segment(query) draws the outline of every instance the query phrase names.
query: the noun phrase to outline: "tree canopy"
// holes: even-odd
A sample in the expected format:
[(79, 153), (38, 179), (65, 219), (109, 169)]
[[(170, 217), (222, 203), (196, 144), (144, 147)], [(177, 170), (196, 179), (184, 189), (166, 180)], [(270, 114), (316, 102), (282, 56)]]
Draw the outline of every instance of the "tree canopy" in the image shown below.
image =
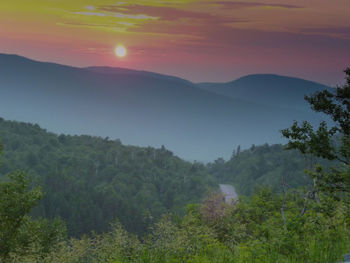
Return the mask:
[(288, 148), (293, 149), (297, 149), (304, 154), (310, 154), (318, 157), (322, 157), (331, 160), (336, 160), (344, 165), (341, 167), (333, 167), (330, 171), (326, 171), (319, 165), (315, 172), (311, 174), (315, 182), (315, 187), (334, 193), (350, 193), (350, 172), (349, 168), (350, 162), (350, 68), (345, 69), (346, 79), (346, 83), (342, 86), (336, 88), (334, 93), (326, 90), (317, 92), (311, 96), (304, 97), (309, 103), (313, 110), (323, 113), (331, 117), (333, 122), (329, 128), (326, 122), (321, 122), (318, 128), (314, 128), (309, 122), (305, 121), (300, 125), (296, 122), (288, 129), (282, 130), (282, 135), (289, 139)]
[[(65, 227), (60, 220), (55, 220), (49, 223), (46, 219), (32, 220), (29, 214), (36, 205), (43, 195), (40, 187), (30, 188), (28, 179), (25, 173), (18, 171), (12, 174), (8, 174), (4, 181), (0, 182), (0, 262), (9, 262), (14, 255), (24, 255), (33, 253), (33, 251), (42, 255), (51, 251), (57, 243), (65, 237)], [(2, 147), (0, 143), (0, 156)]]
[(126, 146), (118, 140), (83, 135), (79, 136), (59, 135), (48, 132), (36, 125), (7, 121), (0, 119), (0, 136), (4, 145), (3, 165), (0, 169), (0, 178), (18, 169), (25, 171), (32, 180), (32, 184), (41, 185), (44, 196), (33, 211), (32, 215), (38, 217), (53, 218), (60, 217), (66, 222), (69, 235), (78, 236), (94, 231), (99, 232), (107, 231), (109, 224), (117, 218), (127, 230), (141, 235), (146, 231), (151, 223), (160, 218), (162, 214), (170, 212), (183, 215), (186, 204), (200, 201), (211, 189), (216, 187), (216, 183), (203, 164), (186, 162), (177, 157), (163, 146), (159, 148)]

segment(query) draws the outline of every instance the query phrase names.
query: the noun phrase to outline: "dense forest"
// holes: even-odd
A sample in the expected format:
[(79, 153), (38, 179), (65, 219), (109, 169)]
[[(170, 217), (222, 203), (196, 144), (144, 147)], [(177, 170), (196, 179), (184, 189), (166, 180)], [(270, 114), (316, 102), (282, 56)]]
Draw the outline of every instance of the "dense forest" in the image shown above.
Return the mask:
[(349, 225), (350, 203), (347, 196), (337, 199), (323, 192), (319, 192), (320, 203), (310, 200), (306, 210), (303, 192), (286, 193), (285, 195), (275, 194), (269, 189), (261, 189), (248, 198), (241, 198), (239, 202), (231, 205), (223, 203), (220, 194), (209, 195), (201, 204), (187, 206), (186, 215), (175, 220), (169, 215), (165, 215), (152, 226), (149, 233), (141, 239), (127, 232), (117, 220), (111, 225), (109, 231), (102, 234), (95, 233), (88, 237), (83, 235), (80, 239), (66, 239), (64, 227), (60, 221), (33, 220), (27, 214), (42, 196), (40, 188), (30, 188), (26, 177), (20, 173), (14, 173), (4, 182), (0, 183), (0, 196), (2, 201), (0, 208), (0, 248), (0, 262), (52, 262), (78, 263), (83, 262), (108, 262), (112, 263), (125, 262), (218, 262), (222, 263), (231, 262), (243, 263), (250, 262), (338, 262), (350, 246), (350, 232)]
[(138, 234), (143, 234), (152, 223), (165, 213), (171, 213), (182, 215), (186, 204), (198, 202), (217, 185), (203, 164), (186, 162), (175, 156), (168, 150), (163, 147), (159, 149), (125, 146), (118, 140), (112, 140), (88, 136), (76, 136), (56, 135), (48, 132), (36, 125), (7, 121), (0, 119), (0, 136), (4, 149), (0, 170), (2, 177), (11, 172), (18, 170), (26, 171), (33, 184), (42, 186), (44, 198), (33, 211), (33, 215), (52, 219), (57, 217), (61, 218), (66, 222), (69, 235), (78, 236), (95, 231), (99, 232), (106, 231), (109, 225), (117, 217), (126, 229)]
[[(339, 262), (350, 246), (350, 68), (345, 71), (347, 75), (347, 85), (337, 89), (335, 94), (325, 90), (305, 98), (313, 110), (327, 114), (334, 120), (333, 126), (329, 127), (323, 121), (315, 128), (308, 122), (294, 122), (291, 127), (280, 131), (289, 141), (286, 146), (276, 145), (253, 146), (247, 150), (236, 149), (230, 161), (219, 159), (208, 165), (186, 162), (175, 156), (163, 147), (159, 149), (125, 146), (119, 141), (87, 136), (71, 136), (50, 134), (36, 125), (0, 120), (0, 129), (4, 147), (0, 147), (3, 162), (0, 189), (0, 262), (111, 262), (223, 262), (245, 263), (250, 262)], [(242, 194), (236, 202), (224, 203), (224, 196), (215, 190), (218, 182), (234, 183)]]
[(211, 175), (220, 182), (224, 182), (233, 184), (240, 195), (250, 195), (258, 188), (263, 186), (271, 188), (275, 192), (281, 192), (281, 184), (284, 179), (291, 190), (299, 187), (304, 187), (313, 183), (304, 171), (313, 168), (316, 164), (320, 164), (325, 167), (330, 167), (332, 164), (337, 165), (336, 161), (332, 161), (322, 158), (317, 158), (309, 154), (302, 154), (298, 151), (293, 149), (287, 149), (287, 146), (278, 144), (274, 145), (266, 145), (258, 146), (253, 145), (250, 149), (242, 150), (239, 145), (234, 152), (230, 160), (226, 161), (220, 158), (209, 164), (207, 166)]
[(246, 150), (237, 149), (228, 162), (220, 158), (206, 165), (187, 162), (182, 160), (163, 147), (159, 149), (125, 146), (118, 140), (88, 136), (80, 136), (58, 135), (50, 133), (36, 125), (0, 119), (0, 137), (5, 149), (1, 160), (0, 177), (17, 170), (25, 171), (34, 185), (42, 185), (44, 197), (32, 212), (33, 216), (51, 219), (60, 218), (66, 222), (69, 236), (79, 236), (95, 231), (100, 233), (107, 230), (110, 223), (117, 218), (128, 231), (142, 235), (147, 231), (148, 227), (158, 220), (162, 214), (169, 213), (183, 215), (186, 204), (200, 202), (210, 192), (216, 190), (218, 183), (233, 183), (240, 195), (251, 195), (256, 187), (268, 186), (275, 192), (281, 192), (281, 178), (286, 174), (289, 187), (294, 188), (307, 185), (310, 181), (304, 171), (308, 166), (309, 160), (296, 150), (287, 150), (281, 145), (272, 145), (254, 146)]

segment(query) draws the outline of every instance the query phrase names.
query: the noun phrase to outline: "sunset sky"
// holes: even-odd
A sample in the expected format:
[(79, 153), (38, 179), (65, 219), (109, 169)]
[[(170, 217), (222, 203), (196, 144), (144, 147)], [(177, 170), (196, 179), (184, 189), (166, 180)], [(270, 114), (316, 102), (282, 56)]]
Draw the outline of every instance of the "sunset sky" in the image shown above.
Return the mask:
[[(344, 76), (341, 70), (350, 65), (350, 0), (268, 0), (243, 0), (239, 1), (225, 0), (212, 1), (180, 0), (167, 1), (157, 0), (122, 1), (104, 0), (0, 0), (0, 53), (12, 53), (43, 61), (48, 61), (77, 66), (103, 65), (153, 71), (182, 77), (196, 82), (209, 81), (229, 81), (247, 74), (258, 73), (274, 73), (305, 78), (331, 85), (340, 84)], [(114, 49), (119, 43), (127, 48), (127, 55), (123, 58), (117, 58), (114, 54)]]

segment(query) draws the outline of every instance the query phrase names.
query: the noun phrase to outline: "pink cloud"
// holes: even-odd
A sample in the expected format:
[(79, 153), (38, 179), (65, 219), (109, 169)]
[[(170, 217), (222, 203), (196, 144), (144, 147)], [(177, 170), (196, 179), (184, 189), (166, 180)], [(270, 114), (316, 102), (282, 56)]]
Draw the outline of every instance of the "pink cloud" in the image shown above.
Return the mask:
[(293, 5), (285, 4), (272, 4), (257, 2), (232, 2), (218, 1), (213, 3), (219, 5), (223, 8), (226, 9), (237, 9), (246, 8), (265, 7), (274, 7), (279, 8), (292, 9), (301, 8), (303, 7)]

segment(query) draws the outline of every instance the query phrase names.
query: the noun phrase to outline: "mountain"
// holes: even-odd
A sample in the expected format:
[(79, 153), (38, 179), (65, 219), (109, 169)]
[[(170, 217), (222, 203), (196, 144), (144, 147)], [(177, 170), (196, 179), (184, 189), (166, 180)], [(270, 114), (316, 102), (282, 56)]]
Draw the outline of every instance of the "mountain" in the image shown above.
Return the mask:
[(101, 66), (97, 67), (87, 67), (86, 69), (96, 72), (108, 74), (121, 75), (131, 75), (144, 76), (156, 79), (160, 79), (167, 80), (180, 83), (187, 85), (194, 85), (190, 81), (182, 79), (181, 78), (168, 75), (161, 74), (147, 71), (133, 70), (124, 68), (110, 67), (104, 67)]
[(290, 126), (293, 120), (312, 120), (318, 124), (320, 117), (314, 113), (281, 106), (277, 101), (284, 96), (283, 92), (277, 92), (280, 97), (270, 94), (272, 103), (266, 105), (257, 99), (246, 101), (250, 98), (234, 98), (203, 89), (203, 85), (199, 86), (188, 81), (174, 77), (141, 71), (99, 67), (87, 68), (78, 68), (50, 63), (34, 61), (26, 58), (14, 55), (0, 54), (0, 116), (9, 119), (37, 123), (53, 132), (69, 134), (87, 134), (120, 139), (123, 143), (144, 146), (152, 146), (159, 147), (163, 145), (185, 159), (205, 161), (212, 160), (220, 156), (229, 157), (237, 145), (247, 148), (254, 144), (282, 142), (279, 130)]
[(309, 105), (304, 99), (304, 95), (309, 95), (317, 91), (327, 89), (331, 91), (335, 89), (318, 83), (302, 79), (269, 74), (256, 74), (254, 75), (249, 75), (227, 83), (199, 83), (198, 86), (206, 90), (233, 98), (266, 105), (273, 105), (279, 107), (305, 111), (310, 111)]

